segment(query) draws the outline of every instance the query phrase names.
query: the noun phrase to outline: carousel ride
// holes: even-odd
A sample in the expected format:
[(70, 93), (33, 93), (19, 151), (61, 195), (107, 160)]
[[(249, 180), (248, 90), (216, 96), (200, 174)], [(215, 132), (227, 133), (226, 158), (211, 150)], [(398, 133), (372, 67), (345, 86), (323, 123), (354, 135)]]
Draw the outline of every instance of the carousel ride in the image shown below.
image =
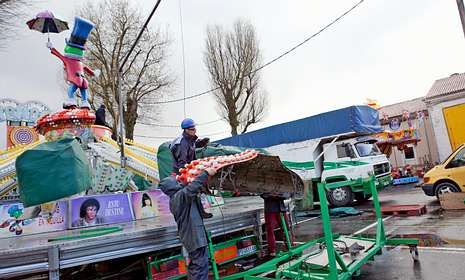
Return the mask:
[[(111, 130), (101, 126), (76, 124), (74, 127), (63, 128), (58, 126), (54, 129), (48, 131), (47, 136), (49, 137), (58, 135), (65, 136), (80, 136), (87, 135), (91, 137), (96, 137), (94, 142), (87, 144), (89, 149), (87, 151), (89, 162), (95, 162), (95, 184), (90, 188), (97, 193), (104, 193), (109, 181), (112, 181), (112, 173), (121, 170), (118, 144), (110, 138), (111, 134)], [(21, 144), (13, 146), (5, 150), (0, 150), (0, 198), (3, 200), (19, 200), (18, 183), (15, 164), (17, 157), (26, 151), (30, 150), (47, 141), (47, 138), (43, 138), (30, 144), (26, 145)], [(158, 169), (156, 159), (156, 150), (150, 147), (126, 139), (125, 152), (127, 159), (127, 168), (131, 173), (130, 177), (135, 175), (140, 176), (154, 184), (158, 183)], [(129, 187), (133, 190), (138, 189), (130, 179), (127, 183), (120, 186), (121, 189)]]
[[(94, 23), (76, 16), (73, 30), (70, 37), (66, 42), (63, 55), (53, 47), (49, 39), (47, 45), (51, 53), (59, 58), (63, 63), (65, 69), (67, 83), (69, 84), (67, 98), (63, 104), (63, 110), (50, 114), (50, 109), (40, 102), (29, 102), (21, 108), (18, 102), (8, 99), (2, 100), (0, 104), (1, 114), (1, 120), (7, 122), (7, 134), (8, 142), (5, 149), (0, 151), (0, 199), (5, 200), (18, 200), (19, 196), (18, 187), (18, 178), (16, 160), (27, 151), (35, 150), (42, 145), (67, 137), (77, 139), (86, 155), (90, 166), (93, 171), (92, 185), (88, 189), (93, 193), (103, 193), (138, 189), (132, 179), (135, 175), (141, 177), (148, 182), (155, 185), (159, 180), (156, 159), (156, 149), (126, 139), (125, 152), (127, 159), (127, 168), (123, 169), (120, 165), (120, 151), (117, 143), (111, 139), (112, 131), (107, 127), (94, 124), (96, 118), (87, 99), (88, 82), (84, 74), (91, 76), (98, 76), (98, 71), (93, 71), (82, 62), (87, 38), (94, 27)], [(30, 29), (39, 31), (43, 33), (60, 32), (68, 29), (67, 23), (55, 18), (51, 12), (46, 11), (38, 14), (35, 18), (27, 23)], [(80, 92), (80, 100), (76, 95), (78, 88)], [(12, 142), (9, 138), (20, 139)], [(26, 118), (24, 111), (28, 112)]]

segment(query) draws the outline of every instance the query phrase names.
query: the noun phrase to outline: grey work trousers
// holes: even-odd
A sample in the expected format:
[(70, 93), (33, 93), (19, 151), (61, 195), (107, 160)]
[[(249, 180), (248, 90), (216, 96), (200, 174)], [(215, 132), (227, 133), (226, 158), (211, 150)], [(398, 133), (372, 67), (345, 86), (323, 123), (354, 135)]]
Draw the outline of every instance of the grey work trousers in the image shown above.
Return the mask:
[(190, 261), (188, 267), (188, 280), (208, 280), (209, 264), (208, 250), (208, 246), (204, 246), (193, 251), (189, 253), (189, 257)]

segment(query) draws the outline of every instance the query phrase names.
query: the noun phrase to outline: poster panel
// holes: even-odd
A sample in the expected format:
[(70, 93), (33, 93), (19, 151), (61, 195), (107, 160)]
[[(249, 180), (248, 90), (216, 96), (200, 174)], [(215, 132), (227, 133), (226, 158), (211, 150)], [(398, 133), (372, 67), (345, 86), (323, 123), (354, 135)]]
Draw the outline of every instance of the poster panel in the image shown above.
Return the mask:
[(67, 201), (56, 201), (36, 206), (24, 208), (22, 203), (15, 203), (0, 205), (0, 238), (34, 234), (39, 233), (54, 231), (66, 230), (67, 226)]
[(163, 215), (170, 215), (169, 204), (169, 197), (164, 194), (161, 190), (152, 190), (148, 191), (135, 192), (131, 193), (131, 198), (135, 219), (141, 219), (157, 217)]
[(70, 201), (71, 217), (71, 228), (93, 226), (103, 224), (108, 224), (129, 222), (133, 220), (133, 216), (128, 194), (124, 193), (119, 194), (99, 195), (91, 196), (87, 196), (75, 198)]

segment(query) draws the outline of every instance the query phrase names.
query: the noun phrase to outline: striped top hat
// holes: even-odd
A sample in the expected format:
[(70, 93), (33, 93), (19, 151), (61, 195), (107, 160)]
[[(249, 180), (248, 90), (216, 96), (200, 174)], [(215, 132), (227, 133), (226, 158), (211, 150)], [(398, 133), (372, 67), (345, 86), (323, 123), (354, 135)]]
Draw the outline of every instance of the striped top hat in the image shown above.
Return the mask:
[(95, 26), (96, 25), (88, 20), (76, 16), (74, 26), (70, 37), (69, 40), (66, 40), (66, 44), (70, 46), (84, 50), (85, 48), (85, 44), (87, 40), (90, 33)]

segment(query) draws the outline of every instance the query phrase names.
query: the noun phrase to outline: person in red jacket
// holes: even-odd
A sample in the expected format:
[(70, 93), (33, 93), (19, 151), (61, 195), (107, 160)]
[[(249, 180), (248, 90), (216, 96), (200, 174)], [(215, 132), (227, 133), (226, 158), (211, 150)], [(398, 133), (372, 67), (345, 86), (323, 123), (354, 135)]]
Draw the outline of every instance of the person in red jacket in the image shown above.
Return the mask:
[(285, 220), (286, 226), (290, 236), (291, 244), (295, 241), (290, 227), (288, 211), (284, 201), (286, 197), (266, 193), (261, 195), (264, 200), (265, 223), (267, 240), (268, 246), (268, 254), (271, 256), (276, 256), (276, 244), (275, 229), (279, 227), (284, 237), (283, 229), (281, 221), (280, 214), (283, 213)]

